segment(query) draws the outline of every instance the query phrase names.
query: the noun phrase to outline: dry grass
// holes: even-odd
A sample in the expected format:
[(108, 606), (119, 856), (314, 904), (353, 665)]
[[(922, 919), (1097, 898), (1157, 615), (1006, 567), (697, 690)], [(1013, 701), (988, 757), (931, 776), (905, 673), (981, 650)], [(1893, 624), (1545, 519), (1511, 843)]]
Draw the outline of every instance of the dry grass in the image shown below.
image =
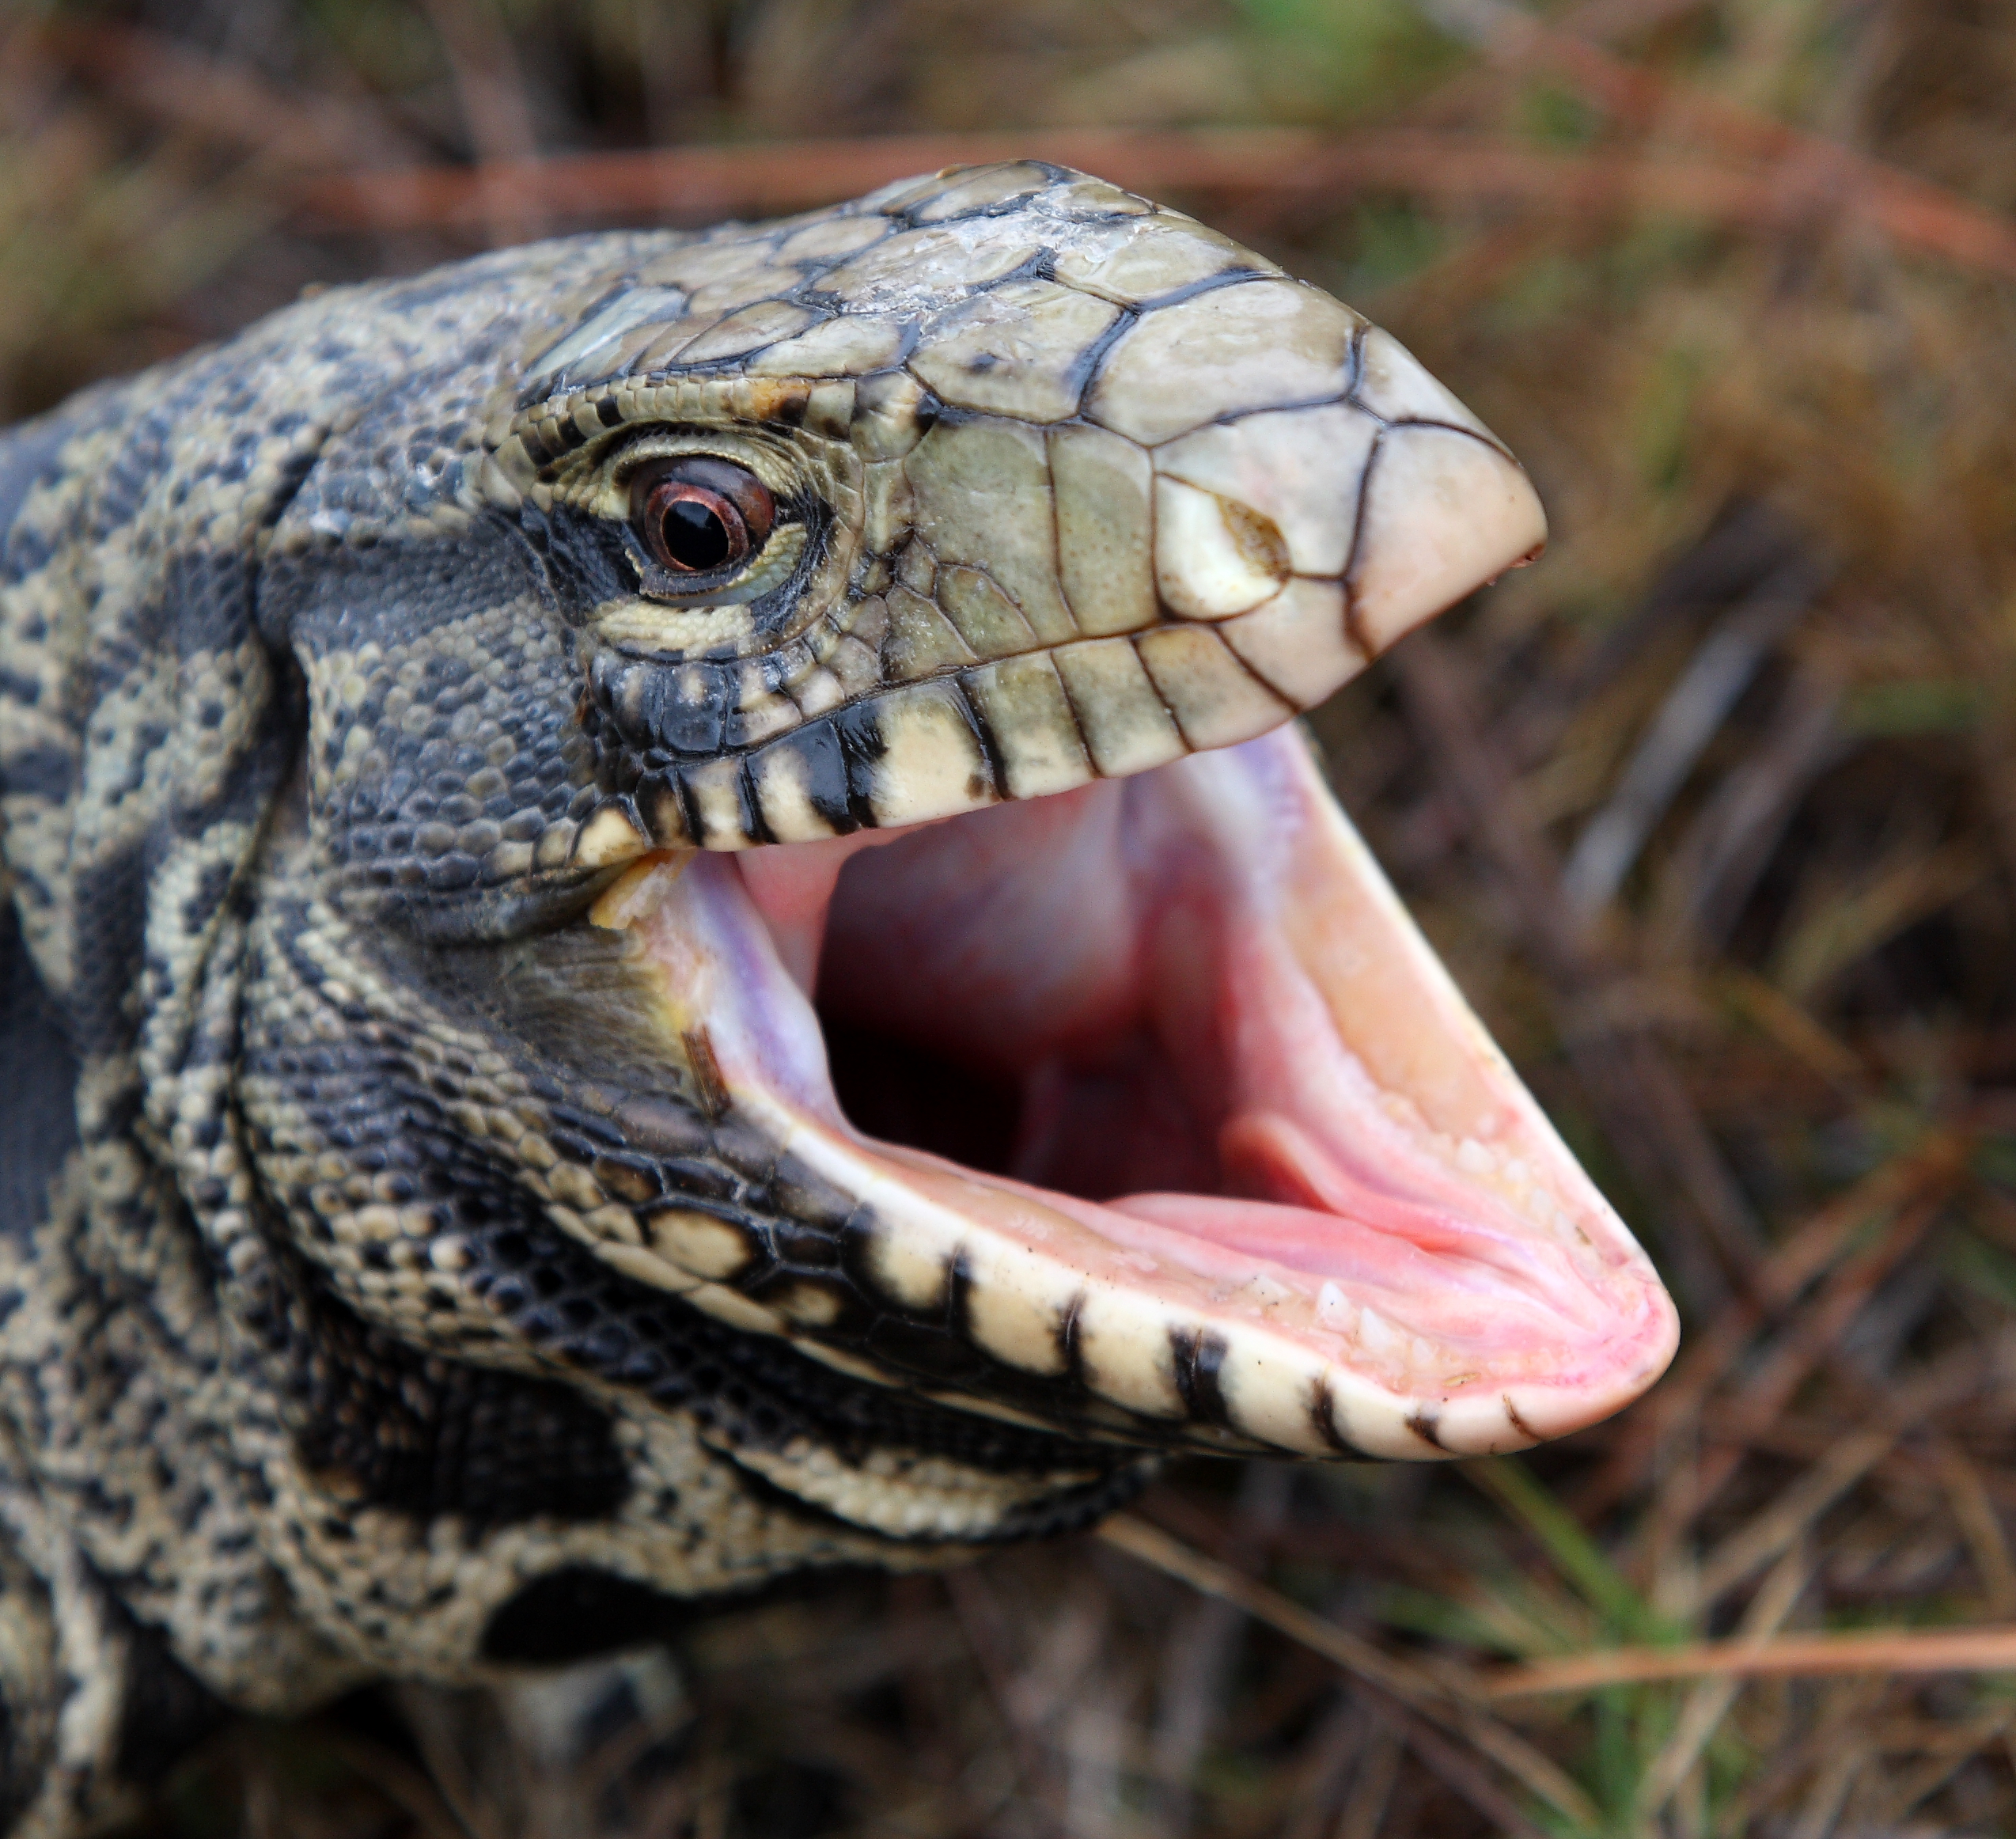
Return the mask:
[[(527, 157), (806, 137), (1014, 130), (1030, 151), (1115, 124), (1184, 134), (1103, 147), (1219, 223), (1374, 313), (1512, 439), (1540, 480), (1558, 533), (1551, 557), (1408, 646), (1318, 718), (1342, 791), (1468, 991), (1663, 1264), (1689, 1324), (1676, 1371), (1644, 1406), (1531, 1459), (1434, 1470), (1182, 1469), (1105, 1540), (1012, 1552), (942, 1579), (851, 1583), (701, 1627), (680, 1663), (502, 1695), (384, 1694), (301, 1727), (237, 1730), (178, 1780), (157, 1832), (525, 1839), (980, 1833), (1362, 1839), (1485, 1833), (1988, 1834), (2016, 1830), (2016, 8), (2007, 0), (1585, 0), (1549, 25), (1484, 0), (767, 0), (751, 3), (207, 0), (202, 6), (65, 9), (0, 28), (0, 405), (13, 413), (241, 322), (312, 281), (398, 267), (576, 221), (594, 191), (572, 167), (526, 182)], [(708, 181), (813, 196), (837, 158), (784, 146)], [(418, 198), (359, 174), (476, 157), (493, 164)], [(676, 158), (628, 198), (706, 209)], [(585, 1718), (611, 1734), (579, 1765), (552, 1747)], [(1324, 147), (1229, 131), (1287, 127), (1340, 138)]]

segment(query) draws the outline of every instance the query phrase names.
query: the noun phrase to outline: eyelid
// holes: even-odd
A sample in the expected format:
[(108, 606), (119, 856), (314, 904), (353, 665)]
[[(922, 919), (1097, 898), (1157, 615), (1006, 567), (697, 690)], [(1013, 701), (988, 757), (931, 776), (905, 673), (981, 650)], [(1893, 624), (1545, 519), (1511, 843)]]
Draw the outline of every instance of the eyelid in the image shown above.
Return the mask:
[[(764, 549), (745, 561), (740, 573), (728, 579), (673, 576), (649, 559), (633, 530), (623, 525), (627, 555), (635, 574), (632, 592), (596, 612), (597, 623), (612, 635), (648, 649), (711, 642), (712, 617), (760, 601), (793, 578), (804, 563), (811, 533), (805, 524), (794, 521), (781, 524)], [(698, 628), (690, 625), (688, 616), (707, 616)]]

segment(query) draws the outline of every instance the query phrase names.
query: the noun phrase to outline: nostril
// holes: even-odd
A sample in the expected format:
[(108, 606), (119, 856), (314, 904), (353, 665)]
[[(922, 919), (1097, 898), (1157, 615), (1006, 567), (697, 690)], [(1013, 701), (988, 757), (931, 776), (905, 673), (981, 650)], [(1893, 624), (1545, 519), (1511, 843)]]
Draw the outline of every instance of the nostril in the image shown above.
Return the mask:
[(1289, 546), (1274, 521), (1250, 506), (1181, 480), (1165, 477), (1156, 481), (1156, 571), (1161, 597), (1173, 610), (1187, 617), (1215, 620), (1251, 610), (1273, 597), (1290, 577)]

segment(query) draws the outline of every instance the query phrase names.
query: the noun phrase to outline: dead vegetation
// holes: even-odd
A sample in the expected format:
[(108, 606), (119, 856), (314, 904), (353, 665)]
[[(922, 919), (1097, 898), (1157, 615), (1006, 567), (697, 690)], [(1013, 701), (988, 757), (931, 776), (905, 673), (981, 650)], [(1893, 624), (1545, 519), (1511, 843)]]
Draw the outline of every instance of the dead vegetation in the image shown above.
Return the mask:
[(552, 1838), (976, 1833), (1364, 1839), (1474, 1833), (1982, 1834), (2016, 1821), (2016, 13), (2005, 0), (1581, 0), (1538, 20), (1504, 0), (600, 0), (576, 7), (529, 0), (207, 0), (17, 13), (0, 32), (0, 405), (15, 414), (240, 324), (301, 288), (590, 220), (780, 207), (1003, 144), (1082, 161), (1179, 199), (1374, 313), (1512, 440), (1540, 482), (1557, 533), (1549, 558), (1410, 643), (1318, 718), (1342, 792), (1462, 983), (1668, 1272), (1689, 1329), (1673, 1374), (1623, 1420), (1527, 1459), (1434, 1470), (1183, 1469), (1101, 1539), (1009, 1553), (947, 1578), (851, 1583), (700, 1627), (680, 1663), (498, 1696), (407, 1693), (357, 1701), (305, 1726), (236, 1730), (175, 1783), (158, 1833)]

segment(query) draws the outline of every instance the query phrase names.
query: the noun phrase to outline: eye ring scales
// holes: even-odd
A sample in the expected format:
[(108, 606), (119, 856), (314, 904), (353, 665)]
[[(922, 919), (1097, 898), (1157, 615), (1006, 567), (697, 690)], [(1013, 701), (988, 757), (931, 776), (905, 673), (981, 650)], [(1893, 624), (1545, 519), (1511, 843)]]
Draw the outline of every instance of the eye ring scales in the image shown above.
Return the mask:
[(729, 462), (703, 456), (680, 456), (639, 470), (630, 484), (631, 517), (634, 529), (651, 562), (674, 577), (714, 575), (741, 565), (763, 548), (776, 518), (774, 495), (752, 473)]

